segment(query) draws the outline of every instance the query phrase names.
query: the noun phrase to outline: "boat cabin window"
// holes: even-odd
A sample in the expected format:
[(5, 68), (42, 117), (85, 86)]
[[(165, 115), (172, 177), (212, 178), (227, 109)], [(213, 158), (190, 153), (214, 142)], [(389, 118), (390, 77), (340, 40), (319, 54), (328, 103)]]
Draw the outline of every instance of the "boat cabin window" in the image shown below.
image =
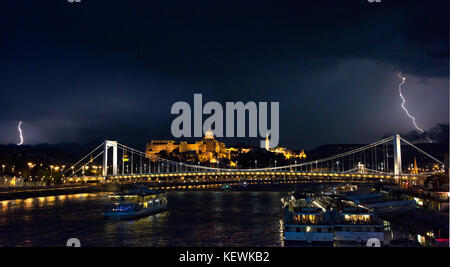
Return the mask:
[(343, 216), (345, 222), (351, 224), (367, 224), (371, 222), (371, 215), (367, 214), (346, 214)]
[(296, 223), (305, 224), (317, 224), (321, 222), (322, 220), (322, 215), (318, 214), (298, 214), (294, 215), (294, 220)]

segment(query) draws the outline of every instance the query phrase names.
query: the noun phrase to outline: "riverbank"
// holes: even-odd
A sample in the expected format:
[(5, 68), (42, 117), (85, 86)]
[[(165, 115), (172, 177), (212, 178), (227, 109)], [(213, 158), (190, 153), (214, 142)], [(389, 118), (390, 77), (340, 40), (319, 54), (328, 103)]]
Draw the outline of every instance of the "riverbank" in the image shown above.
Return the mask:
[(23, 188), (11, 189), (0, 191), (0, 200), (7, 200), (20, 199), (40, 197), (51, 196), (64, 195), (69, 194), (90, 193), (101, 192), (105, 191), (105, 188), (101, 186), (91, 185), (76, 185), (74, 186), (62, 186), (47, 188)]
[[(133, 184), (124, 184), (120, 185), (112, 184), (105, 184), (103, 185), (61, 185), (56, 187), (44, 188), (17, 188), (0, 191), (0, 200), (7, 200), (31, 198), (37, 197), (54, 196), (70, 194), (106, 192), (116, 192), (121, 189), (128, 189), (136, 186)], [(246, 186), (239, 186), (235, 184), (231, 184), (227, 189), (222, 188), (222, 184), (218, 184), (205, 187), (198, 185), (182, 186), (185, 188), (181, 188), (177, 186), (158, 186), (147, 184), (151, 189), (162, 189), (168, 191), (253, 191), (286, 192), (294, 190), (295, 184), (250, 184)]]

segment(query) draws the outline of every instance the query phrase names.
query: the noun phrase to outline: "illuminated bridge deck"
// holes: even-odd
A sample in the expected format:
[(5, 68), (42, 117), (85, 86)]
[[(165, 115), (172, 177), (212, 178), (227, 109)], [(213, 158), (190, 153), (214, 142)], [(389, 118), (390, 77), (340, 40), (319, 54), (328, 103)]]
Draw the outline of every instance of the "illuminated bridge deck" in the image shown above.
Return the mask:
[(127, 181), (148, 181), (148, 182), (161, 180), (166, 181), (174, 180), (179, 181), (193, 179), (206, 179), (203, 181), (216, 181), (217, 179), (234, 180), (279, 180), (302, 179), (308, 179), (326, 182), (328, 179), (329, 181), (340, 180), (344, 181), (351, 180), (376, 180), (381, 181), (384, 179), (417, 179), (423, 177), (421, 174), (413, 175), (405, 175), (399, 176), (383, 174), (370, 174), (340, 173), (310, 172), (251, 172), (247, 171), (243, 172), (239, 171), (234, 172), (190, 172), (168, 173), (138, 174), (132, 174), (112, 176), (99, 176), (71, 177), (66, 179), (66, 182), (72, 183), (87, 182), (102, 182)]
[[(283, 181), (287, 180), (323, 182), (368, 181), (373, 182), (396, 181), (404, 179), (412, 180), (421, 179), (434, 174), (447, 172), (448, 168), (444, 163), (396, 134), (368, 145), (335, 155), (320, 159), (283, 166), (265, 167), (250, 169), (219, 168), (219, 164), (215, 167), (175, 161), (148, 155), (144, 152), (129, 147), (115, 141), (106, 140), (72, 166), (66, 170), (64, 174), (72, 174), (65, 179), (66, 183), (98, 182), (103, 183), (156, 182), (172, 183), (200, 181), (206, 184), (221, 181)], [(413, 148), (418, 153), (427, 157), (433, 164), (433, 168), (411, 169), (415, 171), (406, 174), (402, 171), (401, 142)], [(103, 157), (102, 166), (95, 166), (95, 159)], [(107, 156), (111, 152), (107, 152), (112, 149), (112, 157)], [(94, 172), (89, 170), (95, 167)]]

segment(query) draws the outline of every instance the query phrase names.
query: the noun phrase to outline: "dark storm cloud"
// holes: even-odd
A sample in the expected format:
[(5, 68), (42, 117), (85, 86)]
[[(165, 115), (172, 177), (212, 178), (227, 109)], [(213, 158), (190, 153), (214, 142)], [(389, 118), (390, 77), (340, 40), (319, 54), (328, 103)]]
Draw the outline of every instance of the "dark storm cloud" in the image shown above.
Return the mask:
[[(281, 109), (281, 144), (296, 148), (334, 142), (370, 142), (387, 132), (404, 132), (411, 128), (410, 122), (399, 108), (396, 73), (400, 70), (408, 75), (408, 103), (425, 127), (431, 128), (434, 124), (448, 122), (448, 1), (384, 1), (377, 5), (363, 0), (351, 1), (96, 1), (83, 0), (78, 4), (56, 1), (9, 1), (1, 12), (0, 22), (5, 32), (0, 38), (0, 96), (3, 102), (0, 126), (7, 130), (0, 132), (0, 142), (12, 142), (16, 139), (15, 125), (18, 120), (27, 121), (30, 142), (86, 141), (108, 137), (142, 145), (149, 138), (170, 138), (170, 105), (179, 100), (192, 102), (193, 93), (203, 93), (206, 101), (279, 101)], [(419, 92), (429, 92), (426, 97)]]
[[(424, 143), (428, 142), (426, 138), (425, 133), (433, 142), (444, 143), (448, 143), (449, 141), (449, 125), (447, 124), (437, 124), (437, 125), (431, 128), (430, 130), (423, 134), (417, 131), (410, 131), (405, 133), (401, 133), (401, 136), (405, 138), (407, 140), (411, 142), (424, 142)], [(390, 134), (385, 135), (385, 137), (391, 136), (394, 134), (392, 133)]]

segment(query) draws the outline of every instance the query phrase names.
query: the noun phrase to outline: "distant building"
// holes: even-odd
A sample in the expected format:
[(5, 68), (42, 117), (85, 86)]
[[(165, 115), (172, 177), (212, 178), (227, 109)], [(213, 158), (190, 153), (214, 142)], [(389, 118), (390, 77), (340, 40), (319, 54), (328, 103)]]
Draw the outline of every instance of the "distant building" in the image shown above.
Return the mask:
[(205, 132), (205, 136), (203, 140), (195, 142), (190, 144), (185, 141), (182, 141), (178, 144), (171, 140), (153, 140), (147, 144), (146, 149), (146, 157), (150, 158), (154, 158), (157, 154), (163, 151), (167, 153), (171, 153), (178, 149), (178, 153), (187, 153), (191, 155), (190, 159), (191, 157), (201, 162), (207, 162), (216, 163), (218, 159), (222, 159), (225, 158), (230, 159), (230, 154), (233, 148), (227, 149), (224, 143), (214, 139), (214, 132), (210, 131)]
[(270, 148), (269, 143), (269, 139), (267, 134), (266, 136), (265, 145), (265, 149), (268, 151), (273, 152), (279, 154), (283, 154), (286, 159), (306, 159), (306, 154), (302, 148), (302, 151), (300, 153), (296, 153), (292, 151), (282, 147)]
[[(231, 147), (227, 148), (223, 142), (220, 142), (214, 138), (214, 133), (210, 130), (205, 132), (205, 137), (201, 140), (193, 143), (189, 143), (186, 141), (181, 141), (178, 143), (172, 140), (153, 140), (146, 144), (146, 157), (150, 159), (156, 160), (157, 157), (164, 153), (168, 154), (171, 157), (177, 157), (181, 160), (189, 162), (197, 162), (214, 164), (218, 163), (222, 159), (228, 159), (227, 164), (231, 167), (236, 167), (236, 163), (231, 159), (240, 154), (247, 153), (253, 149), (242, 147), (237, 148)], [(271, 148), (267, 145), (269, 141), (266, 137), (266, 149), (271, 152), (283, 155), (286, 159), (305, 159), (306, 155), (303, 150), (299, 153), (297, 153), (282, 147)]]
[(418, 174), (419, 172), (417, 165), (417, 162), (415, 157), (414, 159), (414, 163), (413, 167), (410, 172), (412, 173), (410, 174)]
[(358, 171), (358, 173), (362, 174), (366, 173), (366, 170), (365, 165), (360, 162), (359, 161), (357, 165)]
[(21, 177), (0, 177), (0, 187), (5, 188), (17, 187), (21, 187), (24, 186), (24, 179)]

